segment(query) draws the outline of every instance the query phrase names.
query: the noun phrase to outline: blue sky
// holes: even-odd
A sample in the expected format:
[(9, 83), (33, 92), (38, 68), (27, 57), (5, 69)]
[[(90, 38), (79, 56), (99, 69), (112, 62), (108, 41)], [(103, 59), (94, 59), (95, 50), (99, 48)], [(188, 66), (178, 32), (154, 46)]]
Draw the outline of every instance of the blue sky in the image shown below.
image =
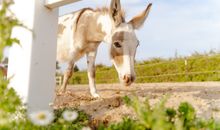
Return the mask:
[[(140, 30), (136, 31), (137, 36), (140, 41), (140, 45), (137, 51), (136, 59), (140, 61), (142, 60), (146, 60), (153, 57), (162, 57), (166, 58), (174, 56), (175, 52), (182, 56), (186, 56), (191, 54), (196, 51), (199, 52), (206, 52), (212, 49), (220, 52), (220, 0), (121, 0), (122, 6), (126, 12), (126, 17), (127, 21), (140, 12), (145, 9), (148, 3), (152, 2), (153, 4), (152, 9), (148, 18), (144, 26)], [(66, 14), (70, 12), (78, 10), (85, 7), (92, 7), (94, 8), (102, 6), (109, 6), (111, 0), (83, 0), (80, 2), (75, 3), (60, 8), (60, 15)], [(107, 65), (111, 65), (109, 57), (109, 51), (107, 43), (102, 43), (99, 47), (96, 63), (97, 64), (101, 63)], [(84, 58), (76, 63), (82, 69), (86, 69), (86, 62)]]

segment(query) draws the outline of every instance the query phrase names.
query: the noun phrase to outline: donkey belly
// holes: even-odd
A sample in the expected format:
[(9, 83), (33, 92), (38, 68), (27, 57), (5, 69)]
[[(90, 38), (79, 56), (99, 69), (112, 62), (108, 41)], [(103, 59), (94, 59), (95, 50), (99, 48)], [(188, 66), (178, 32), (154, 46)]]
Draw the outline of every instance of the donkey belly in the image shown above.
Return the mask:
[(71, 49), (68, 44), (69, 43), (62, 42), (58, 42), (57, 47), (57, 61), (62, 62), (68, 62), (72, 60), (73, 54), (71, 54)]
[(73, 33), (69, 32), (71, 33), (64, 33), (66, 34), (60, 37), (58, 35), (57, 51), (57, 61), (60, 62), (64, 63), (67, 62), (75, 62), (81, 58), (85, 53), (86, 52), (82, 51), (82, 47), (81, 44), (74, 42), (73, 35)]

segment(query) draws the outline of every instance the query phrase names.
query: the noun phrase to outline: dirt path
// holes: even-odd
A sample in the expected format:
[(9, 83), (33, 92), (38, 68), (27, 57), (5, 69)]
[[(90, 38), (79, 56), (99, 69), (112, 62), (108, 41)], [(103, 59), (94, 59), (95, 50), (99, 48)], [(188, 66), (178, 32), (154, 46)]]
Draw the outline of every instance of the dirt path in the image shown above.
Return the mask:
[(126, 95), (137, 95), (141, 99), (148, 97), (151, 104), (153, 104), (159, 101), (163, 95), (167, 94), (171, 95), (166, 105), (169, 107), (177, 107), (181, 101), (182, 102), (187, 101), (193, 105), (197, 111), (198, 116), (202, 116), (203, 117), (208, 118), (213, 115), (216, 118), (220, 118), (220, 82), (192, 82), (194, 83), (188, 82), (190, 83), (159, 83), (139, 84), (135, 84), (129, 87), (124, 87), (119, 84), (107, 84), (109, 85), (103, 84), (97, 85), (98, 91), (102, 98), (98, 99), (94, 99), (90, 96), (89, 92), (88, 85), (84, 85), (68, 86), (68, 90), (69, 92), (62, 95), (57, 95), (55, 102), (55, 107), (59, 108), (60, 107), (77, 107), (82, 110), (91, 115), (94, 121), (103, 121), (104, 123), (113, 122), (111, 121), (117, 122), (121, 120), (123, 116), (133, 116), (133, 112), (132, 109), (126, 107), (126, 106), (122, 101), (122, 97)]

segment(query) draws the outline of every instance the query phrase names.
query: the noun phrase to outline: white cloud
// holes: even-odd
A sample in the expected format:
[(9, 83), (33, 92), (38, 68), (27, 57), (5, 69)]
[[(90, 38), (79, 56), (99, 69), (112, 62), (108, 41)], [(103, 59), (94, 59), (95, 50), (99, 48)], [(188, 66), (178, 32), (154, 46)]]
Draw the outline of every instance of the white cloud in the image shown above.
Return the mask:
[[(207, 51), (214, 48), (219, 49), (220, 39), (219, 35), (220, 31), (219, 25), (220, 21), (218, 14), (216, 10), (219, 10), (219, 8), (211, 2), (205, 1), (207, 2), (194, 3), (194, 2), (183, 5), (177, 3), (173, 4), (168, 2), (158, 2), (155, 4), (153, 6), (149, 20), (145, 27), (138, 33), (141, 40), (143, 44), (138, 53), (137, 57), (140, 59), (145, 59), (149, 57), (159, 56), (162, 57), (166, 57), (173, 56), (176, 50), (183, 55), (188, 55), (193, 52), (196, 51), (202, 52)], [(148, 53), (144, 52), (148, 51)]]

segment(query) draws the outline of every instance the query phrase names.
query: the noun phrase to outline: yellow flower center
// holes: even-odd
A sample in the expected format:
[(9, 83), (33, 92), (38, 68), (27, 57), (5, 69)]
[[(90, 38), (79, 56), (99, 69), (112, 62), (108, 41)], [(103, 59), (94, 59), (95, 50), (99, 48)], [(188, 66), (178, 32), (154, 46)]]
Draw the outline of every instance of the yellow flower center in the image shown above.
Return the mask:
[(46, 115), (44, 113), (40, 113), (37, 117), (39, 120), (43, 120), (46, 119)]
[(72, 117), (72, 114), (70, 113), (68, 113), (68, 117)]

